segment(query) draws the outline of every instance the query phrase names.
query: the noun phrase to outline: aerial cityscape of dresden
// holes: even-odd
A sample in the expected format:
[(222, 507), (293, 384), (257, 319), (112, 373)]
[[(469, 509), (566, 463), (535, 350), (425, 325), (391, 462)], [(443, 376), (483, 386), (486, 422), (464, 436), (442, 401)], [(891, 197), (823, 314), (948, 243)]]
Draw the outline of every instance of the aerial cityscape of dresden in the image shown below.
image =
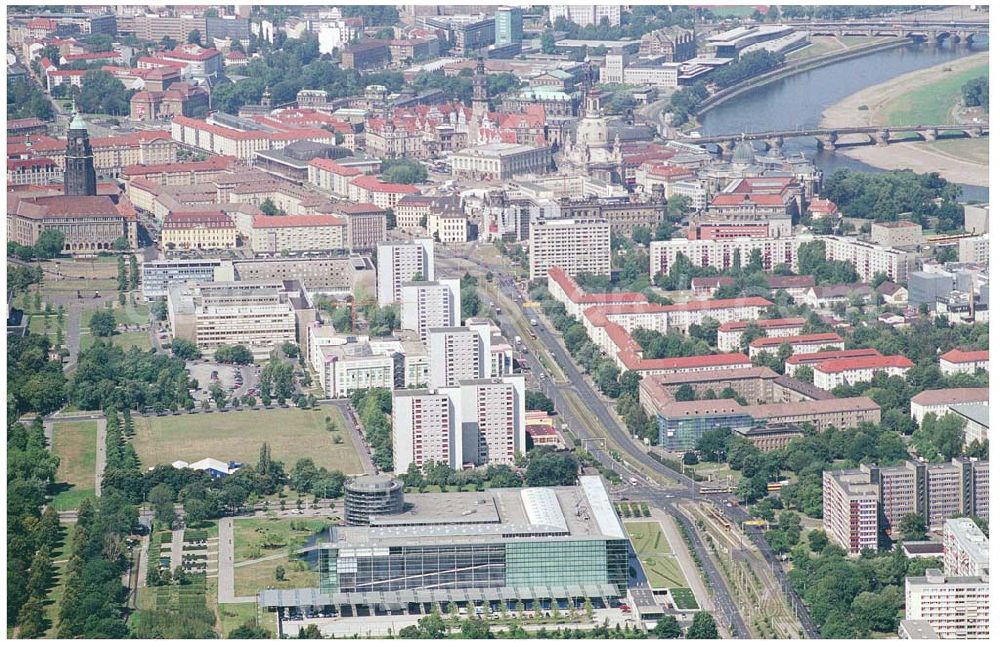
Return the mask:
[(989, 5), (101, 4), (6, 5), (7, 459), (7, 639), (546, 639), (937, 640), (989, 638)]

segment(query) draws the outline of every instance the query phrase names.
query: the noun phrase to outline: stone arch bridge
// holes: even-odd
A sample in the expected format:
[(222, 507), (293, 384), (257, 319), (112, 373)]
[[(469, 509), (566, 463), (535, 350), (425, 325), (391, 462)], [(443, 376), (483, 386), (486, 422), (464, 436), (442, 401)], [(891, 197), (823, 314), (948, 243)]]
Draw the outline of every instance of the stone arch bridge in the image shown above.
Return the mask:
[[(684, 138), (683, 142), (698, 145), (716, 144), (722, 154), (729, 154), (740, 140), (755, 141), (763, 141), (766, 149), (780, 148), (786, 138), (811, 137), (816, 138), (818, 147), (828, 150), (833, 150), (839, 146), (872, 144), (882, 146), (905, 141), (913, 141), (912, 137), (892, 137), (897, 135), (914, 133), (924, 141), (934, 141), (940, 138), (976, 138), (989, 135), (989, 124), (974, 124), (913, 125), (909, 126), (861, 126), (830, 128), (792, 129), (749, 133), (702, 136)], [(841, 142), (841, 138), (852, 135), (865, 135), (867, 139), (854, 140), (850, 142)]]

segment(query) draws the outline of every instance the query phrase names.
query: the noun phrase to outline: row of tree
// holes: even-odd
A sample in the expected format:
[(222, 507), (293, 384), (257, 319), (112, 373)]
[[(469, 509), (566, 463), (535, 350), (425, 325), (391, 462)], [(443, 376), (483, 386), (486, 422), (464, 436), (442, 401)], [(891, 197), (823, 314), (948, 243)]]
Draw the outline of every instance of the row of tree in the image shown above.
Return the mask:
[(65, 238), (63, 232), (53, 229), (47, 229), (40, 233), (35, 244), (31, 246), (25, 246), (13, 241), (7, 241), (8, 256), (18, 258), (22, 260), (49, 259), (56, 258), (63, 250)]

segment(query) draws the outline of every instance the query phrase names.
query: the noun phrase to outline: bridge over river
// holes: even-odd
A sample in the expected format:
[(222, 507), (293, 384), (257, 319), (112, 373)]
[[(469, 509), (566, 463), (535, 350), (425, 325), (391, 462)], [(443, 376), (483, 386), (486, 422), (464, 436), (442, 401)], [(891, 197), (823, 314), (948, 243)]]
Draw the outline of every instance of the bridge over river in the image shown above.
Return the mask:
[(988, 34), (990, 24), (985, 20), (962, 20), (958, 21), (936, 20), (879, 20), (810, 21), (806, 22), (788, 21), (784, 24), (809, 32), (814, 35), (849, 36), (863, 36), (867, 37), (890, 36), (913, 38), (922, 38), (939, 42), (948, 39), (970, 42), (978, 34)]
[[(839, 146), (872, 144), (882, 146), (900, 142), (913, 140), (912, 132), (925, 141), (934, 141), (940, 138), (976, 138), (989, 135), (989, 123), (974, 123), (969, 124), (912, 125), (908, 126), (851, 126), (832, 128), (813, 128), (778, 130), (758, 132), (687, 137), (682, 140), (686, 143), (701, 145), (716, 144), (724, 155), (730, 153), (737, 143), (742, 140), (753, 141), (763, 141), (767, 149), (780, 148), (786, 138), (814, 137), (821, 148), (832, 151)], [(841, 141), (844, 136), (862, 135), (862, 138), (853, 137), (850, 142)], [(900, 138), (893, 135), (905, 135)]]

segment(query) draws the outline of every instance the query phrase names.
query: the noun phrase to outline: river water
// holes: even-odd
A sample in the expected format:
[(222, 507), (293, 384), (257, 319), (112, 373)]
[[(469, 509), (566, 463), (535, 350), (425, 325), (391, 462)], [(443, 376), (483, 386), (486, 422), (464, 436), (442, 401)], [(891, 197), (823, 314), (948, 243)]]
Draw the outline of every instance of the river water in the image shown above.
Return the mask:
[[(914, 43), (895, 49), (857, 57), (798, 74), (752, 90), (709, 111), (701, 117), (700, 134), (706, 135), (817, 127), (826, 108), (861, 90), (915, 70), (929, 67), (988, 49), (988, 39), (983, 35), (970, 46), (948, 43), (941, 45)], [(867, 171), (880, 170), (836, 152), (819, 150), (813, 137), (785, 139), (783, 150), (787, 156), (797, 156), (800, 152), (811, 158), (826, 175), (841, 167)], [(963, 185), (965, 200), (988, 201), (988, 188), (979, 186)]]

